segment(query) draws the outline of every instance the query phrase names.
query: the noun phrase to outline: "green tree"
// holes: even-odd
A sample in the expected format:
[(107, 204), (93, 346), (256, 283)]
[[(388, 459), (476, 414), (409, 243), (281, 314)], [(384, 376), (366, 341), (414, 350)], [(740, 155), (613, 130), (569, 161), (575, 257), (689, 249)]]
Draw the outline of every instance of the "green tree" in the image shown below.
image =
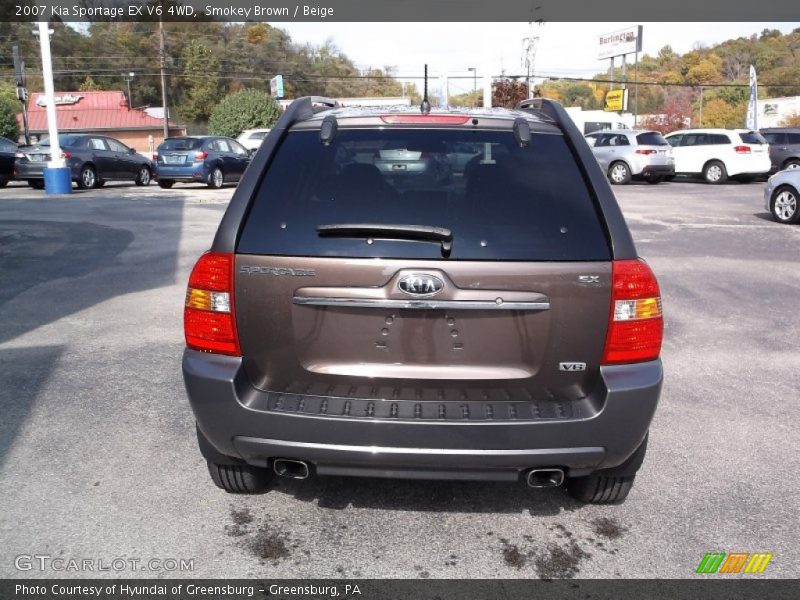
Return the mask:
[(703, 104), (702, 126), (713, 128), (728, 128), (741, 127), (743, 123), (738, 111), (736, 107), (731, 105), (719, 98), (715, 98)]
[(203, 122), (208, 120), (214, 108), (221, 99), (223, 91), (218, 75), (220, 71), (220, 63), (214, 53), (202, 44), (193, 40), (183, 49), (182, 58), (184, 63), (183, 74), (188, 86), (185, 96), (180, 105), (179, 114), (185, 119), (192, 122)]
[(87, 75), (83, 82), (79, 87), (78, 90), (84, 92), (94, 91), (98, 91), (102, 89), (100, 85), (98, 85), (90, 75)]
[(213, 111), (209, 121), (209, 133), (216, 135), (236, 136), (245, 129), (251, 128), (272, 127), (280, 114), (279, 104), (269, 95), (257, 90), (243, 90), (229, 95), (222, 99)]
[[(16, 107), (4, 97), (0, 99), (0, 136), (2, 136), (15, 141), (19, 138), (20, 132), (16, 117)], [(15, 100), (16, 105), (20, 104)]]

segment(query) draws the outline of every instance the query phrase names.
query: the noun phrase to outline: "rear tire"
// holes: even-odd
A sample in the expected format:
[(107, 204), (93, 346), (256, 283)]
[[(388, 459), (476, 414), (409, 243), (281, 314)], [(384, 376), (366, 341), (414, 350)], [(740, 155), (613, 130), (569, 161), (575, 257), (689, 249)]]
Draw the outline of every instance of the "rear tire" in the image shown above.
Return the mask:
[(44, 180), (34, 179), (30, 180), (27, 180), (28, 185), (32, 188), (34, 189), (41, 190), (45, 188)]
[(714, 160), (707, 163), (703, 168), (702, 174), (705, 181), (710, 184), (723, 184), (727, 179), (728, 175), (725, 167), (723, 163), (719, 161)]
[(788, 159), (784, 164), (782, 170), (796, 169), (800, 169), (800, 160), (796, 159)]
[(655, 177), (650, 177), (646, 178), (647, 183), (654, 185), (661, 183), (663, 181), (663, 177), (659, 176), (653, 176)]
[(623, 185), (628, 184), (631, 180), (631, 173), (629, 167), (624, 162), (618, 161), (610, 165), (608, 173), (608, 178), (611, 183), (617, 185)]
[(6, 187), (6, 184), (7, 186), (9, 180), (3, 177), (0, 177), (0, 188)]
[(171, 180), (165, 180), (159, 179), (158, 182), (159, 187), (163, 189), (168, 189), (172, 188), (175, 182)]
[(217, 464), (207, 460), (208, 469), (212, 480), (217, 487), (229, 493), (244, 494), (255, 494), (265, 491), (274, 475), (269, 470), (248, 465), (237, 465)]
[(219, 167), (215, 167), (209, 175), (208, 182), (208, 187), (212, 189), (220, 189), (224, 182), (224, 176), (222, 171)]
[(597, 504), (620, 504), (624, 502), (632, 488), (636, 475), (645, 457), (649, 434), (648, 434), (637, 449), (627, 460), (617, 467), (602, 470), (587, 476), (567, 479), (566, 487), (569, 494), (581, 502)]
[(150, 184), (151, 178), (151, 172), (149, 168), (144, 164), (139, 170), (135, 179), (135, 184), (138, 186), (146, 186)]
[(601, 504), (619, 504), (624, 502), (632, 488), (635, 477), (608, 477), (600, 475), (591, 475), (591, 476), (575, 478), (568, 481), (567, 490), (574, 498), (584, 503)]
[(79, 189), (94, 189), (97, 185), (98, 179), (96, 170), (90, 165), (86, 165), (81, 168), (77, 182)]

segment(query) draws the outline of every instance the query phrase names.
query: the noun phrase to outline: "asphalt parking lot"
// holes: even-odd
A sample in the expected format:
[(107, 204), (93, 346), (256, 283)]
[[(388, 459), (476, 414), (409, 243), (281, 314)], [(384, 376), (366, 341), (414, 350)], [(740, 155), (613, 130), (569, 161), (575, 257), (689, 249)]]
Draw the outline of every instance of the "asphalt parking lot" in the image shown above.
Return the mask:
[(666, 318), (664, 358), (666, 377), (661, 404), (652, 427), (647, 458), (628, 502), (620, 506), (580, 506), (559, 489), (533, 491), (521, 485), (324, 478), (302, 482), (279, 480), (267, 495), (231, 497), (213, 487), (196, 446), (193, 422), (181, 381), (182, 300), (192, 262), (208, 246), (233, 188), (212, 191), (200, 186), (177, 186), (172, 190), (119, 185), (56, 199), (14, 184), (0, 191), (0, 475), (0, 574), (4, 577), (97, 576), (97, 572), (18, 571), (14, 559), (23, 554), (110, 561), (114, 559), (194, 559), (193, 572), (109, 571), (113, 576), (494, 578), (499, 577), (691, 577), (705, 552), (773, 552), (765, 577), (795, 577), (800, 566), (797, 543), (800, 352), (798, 315), (800, 227), (776, 224), (763, 209), (761, 183), (713, 186), (679, 181), (652, 186), (646, 184), (615, 188), (642, 256), (648, 259), (661, 281)]

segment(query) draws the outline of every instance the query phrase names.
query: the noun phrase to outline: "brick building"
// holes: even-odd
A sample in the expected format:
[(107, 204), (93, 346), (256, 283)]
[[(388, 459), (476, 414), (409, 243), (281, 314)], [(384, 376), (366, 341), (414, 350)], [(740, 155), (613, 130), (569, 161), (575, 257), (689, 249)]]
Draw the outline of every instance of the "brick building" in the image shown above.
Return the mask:
[[(163, 139), (163, 121), (152, 116), (140, 109), (131, 109), (128, 105), (125, 94), (120, 91), (90, 91), (86, 92), (55, 92), (58, 131), (65, 133), (96, 133), (116, 138), (145, 155), (153, 152)], [(29, 130), (31, 135), (39, 138), (48, 133), (44, 94), (34, 93), (30, 96), (28, 110)], [(169, 121), (169, 136), (186, 135), (186, 129)], [(22, 129), (22, 118), (19, 114), (20, 129)]]

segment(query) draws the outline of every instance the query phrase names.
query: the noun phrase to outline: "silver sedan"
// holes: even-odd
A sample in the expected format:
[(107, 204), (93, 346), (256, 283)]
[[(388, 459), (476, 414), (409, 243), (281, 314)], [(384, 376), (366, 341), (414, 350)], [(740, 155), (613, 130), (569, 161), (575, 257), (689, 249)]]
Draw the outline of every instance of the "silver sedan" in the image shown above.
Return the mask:
[(777, 221), (788, 224), (795, 224), (800, 222), (800, 209), (798, 201), (800, 197), (800, 169), (788, 169), (778, 172), (770, 177), (764, 189), (765, 208), (770, 212)]

